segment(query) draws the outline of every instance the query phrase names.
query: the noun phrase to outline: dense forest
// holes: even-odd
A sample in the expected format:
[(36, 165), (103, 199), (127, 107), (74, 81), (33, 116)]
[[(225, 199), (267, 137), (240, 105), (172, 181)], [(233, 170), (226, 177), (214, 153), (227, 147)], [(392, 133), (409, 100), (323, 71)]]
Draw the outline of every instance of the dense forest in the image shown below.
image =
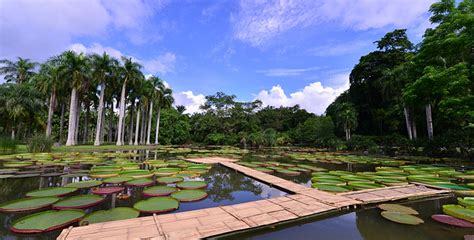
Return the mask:
[(465, 0), (457, 3), (453, 0), (443, 0), (432, 5), (430, 9), (433, 28), (427, 29), (421, 42), (415, 45), (407, 38), (406, 29), (396, 29), (375, 42), (376, 50), (361, 57), (350, 74), (350, 88), (336, 99), (321, 117), (298, 107), (263, 107), (261, 101), (243, 102), (236, 101), (236, 96), (220, 92), (206, 97), (206, 102), (199, 113), (184, 115), (185, 107), (173, 105), (172, 91), (159, 77), (145, 77), (139, 64), (131, 58), (114, 59), (106, 53), (88, 55), (67, 51), (51, 58), (41, 64), (22, 58), (0, 61), (0, 71), (7, 83), (0, 85), (0, 133), (6, 138), (27, 142), (31, 137), (42, 136), (65, 145), (111, 143), (119, 145), (128, 144), (216, 144), (252, 147), (296, 145), (370, 151), (391, 151), (395, 148), (410, 151), (421, 149), (428, 154), (441, 155), (472, 156), (474, 133), (474, 6), (474, 0)]

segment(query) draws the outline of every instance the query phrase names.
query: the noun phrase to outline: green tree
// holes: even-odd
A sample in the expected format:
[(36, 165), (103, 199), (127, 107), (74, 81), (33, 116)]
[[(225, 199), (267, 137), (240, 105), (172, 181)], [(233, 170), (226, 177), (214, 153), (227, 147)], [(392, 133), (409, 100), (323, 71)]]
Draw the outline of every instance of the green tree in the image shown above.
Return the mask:
[(34, 71), (36, 66), (40, 64), (33, 62), (29, 59), (25, 59), (18, 56), (17, 61), (14, 62), (7, 59), (0, 60), (0, 64), (4, 64), (0, 69), (0, 75), (4, 75), (4, 79), (8, 82), (14, 82), (19, 84), (27, 82), (35, 73)]

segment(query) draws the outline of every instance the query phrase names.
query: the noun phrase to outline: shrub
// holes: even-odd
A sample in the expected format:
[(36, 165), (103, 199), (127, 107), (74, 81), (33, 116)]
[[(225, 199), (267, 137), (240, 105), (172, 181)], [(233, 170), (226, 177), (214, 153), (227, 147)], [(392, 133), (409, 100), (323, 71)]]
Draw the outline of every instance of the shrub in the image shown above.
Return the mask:
[(44, 135), (40, 134), (41, 135), (36, 135), (30, 138), (28, 142), (28, 146), (27, 147), (29, 152), (51, 152), (52, 147), (54, 143), (54, 141), (50, 138), (49, 138)]
[(0, 137), (0, 154), (12, 154), (16, 152), (17, 148), (17, 142), (8, 137)]
[(367, 136), (357, 135), (353, 135), (350, 140), (347, 141), (347, 146), (348, 150), (361, 152), (366, 151), (370, 153), (377, 153), (379, 150), (378, 146), (371, 138)]

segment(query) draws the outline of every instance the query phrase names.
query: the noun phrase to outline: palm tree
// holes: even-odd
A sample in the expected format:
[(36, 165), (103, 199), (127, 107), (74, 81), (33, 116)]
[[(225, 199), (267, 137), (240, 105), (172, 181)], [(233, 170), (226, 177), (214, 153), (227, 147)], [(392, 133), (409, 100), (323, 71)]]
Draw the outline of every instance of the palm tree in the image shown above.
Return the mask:
[(146, 144), (148, 145), (152, 144), (150, 142), (151, 132), (151, 128), (153, 113), (153, 104), (156, 99), (160, 94), (161, 92), (165, 87), (163, 82), (160, 78), (153, 76), (148, 79), (147, 83), (147, 87), (145, 89), (147, 92), (148, 99), (149, 105), (149, 113), (148, 122), (147, 133)]
[(45, 137), (50, 137), (52, 130), (52, 121), (54, 113), (54, 109), (56, 104), (57, 92), (62, 90), (62, 83), (64, 66), (60, 65), (57, 57), (53, 57), (45, 63), (41, 65), (40, 72), (33, 78), (36, 84), (42, 93), (46, 94), (50, 93), (49, 107), (48, 114)]
[(91, 56), (92, 72), (93, 77), (97, 80), (100, 85), (100, 95), (99, 100), (96, 130), (94, 145), (99, 146), (101, 143), (101, 139), (103, 128), (104, 106), (105, 92), (107, 80), (110, 80), (110, 76), (113, 74), (114, 66), (118, 65), (118, 60), (109, 56), (105, 51), (102, 55), (95, 54)]
[(357, 113), (354, 107), (351, 103), (345, 102), (340, 104), (337, 108), (337, 119), (339, 123), (339, 125), (342, 125), (344, 129), (346, 136), (346, 140), (350, 140), (351, 136), (351, 130), (355, 129), (357, 126)]
[(15, 62), (6, 59), (0, 60), (0, 64), (2, 64), (5, 66), (0, 67), (0, 75), (5, 75), (4, 79), (8, 82), (15, 82), (19, 84), (26, 82), (30, 79), (29, 78), (35, 74), (34, 70), (38, 63), (32, 62), (28, 59), (24, 59), (18, 56), (18, 60)]
[(141, 65), (135, 62), (130, 58), (122, 57), (123, 65), (121, 68), (121, 73), (123, 80), (121, 93), (120, 98), (120, 104), (119, 115), (118, 128), (117, 141), (116, 145), (123, 145), (123, 127), (125, 114), (126, 100), (126, 89), (128, 81), (132, 83), (138, 79), (143, 78), (143, 73), (139, 70), (143, 67)]
[(158, 137), (159, 139), (159, 128), (160, 120), (161, 108), (170, 108), (174, 101), (174, 99), (172, 95), (172, 91), (170, 88), (166, 88), (166, 87), (161, 91), (159, 92), (158, 99), (157, 98), (158, 104), (158, 108), (156, 126), (155, 145), (159, 144)]
[(61, 59), (62, 64), (64, 68), (64, 74), (69, 78), (70, 84), (72, 88), (70, 98), (70, 109), (68, 127), (68, 135), (66, 145), (69, 146), (77, 144), (77, 137), (78, 115), (78, 109), (79, 105), (78, 102), (79, 98), (78, 93), (78, 89), (82, 83), (85, 79), (88, 72), (88, 59), (82, 54), (77, 54), (72, 51), (67, 51), (62, 54)]

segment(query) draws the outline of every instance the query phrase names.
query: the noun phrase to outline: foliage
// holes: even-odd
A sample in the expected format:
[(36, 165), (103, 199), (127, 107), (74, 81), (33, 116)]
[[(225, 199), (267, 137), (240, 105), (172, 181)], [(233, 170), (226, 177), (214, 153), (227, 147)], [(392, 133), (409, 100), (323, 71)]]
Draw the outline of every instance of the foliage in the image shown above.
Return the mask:
[(28, 151), (33, 153), (40, 152), (51, 152), (51, 150), (54, 144), (54, 141), (50, 138), (42, 134), (39, 134), (32, 137), (28, 140), (28, 145), (27, 147)]
[(378, 146), (372, 138), (367, 136), (357, 135), (353, 135), (350, 140), (347, 141), (347, 148), (352, 151), (363, 152), (367, 151), (367, 152), (371, 153), (375, 153), (379, 151)]
[(16, 140), (12, 139), (9, 137), (0, 137), (0, 154), (12, 154), (16, 152), (17, 148), (17, 144), (18, 144)]

